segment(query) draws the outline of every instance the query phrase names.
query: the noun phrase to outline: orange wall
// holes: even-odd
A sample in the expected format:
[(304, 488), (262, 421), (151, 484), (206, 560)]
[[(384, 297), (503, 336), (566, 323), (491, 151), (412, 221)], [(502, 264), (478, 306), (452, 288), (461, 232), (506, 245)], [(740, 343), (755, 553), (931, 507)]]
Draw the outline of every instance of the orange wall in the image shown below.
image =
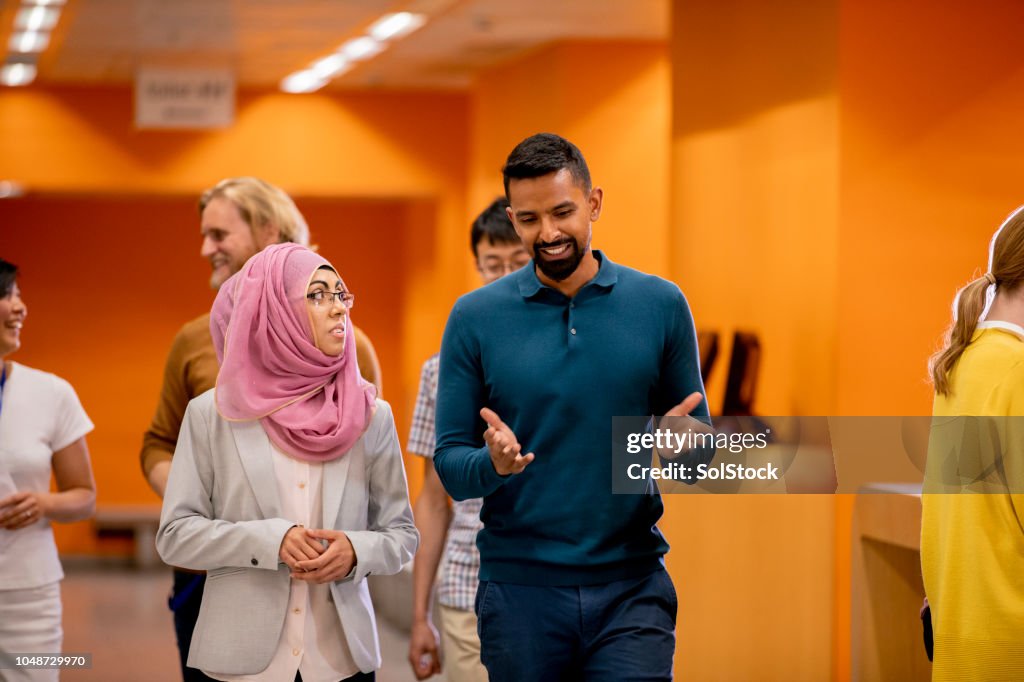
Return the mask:
[[(0, 177), (15, 177), (39, 190), (193, 193), (224, 177), (246, 173), (279, 180), (291, 193), (307, 195), (382, 197), (439, 195), (464, 182), (466, 97), (454, 94), (403, 94), (289, 95), (281, 93), (239, 93), (235, 125), (223, 130), (175, 132), (133, 129), (130, 89), (68, 88), (7, 89), (0, 94), (0, 125), (5, 153), (0, 158)], [(411, 122), (408, 111), (417, 112)]]
[(776, 3), (705, 1), (675, 3), (673, 52), (672, 215), (675, 232), (673, 268), (689, 274), (688, 291), (699, 325), (722, 333), (725, 350), (711, 376), (710, 398), (716, 410), (721, 404), (733, 330), (740, 328), (759, 333), (763, 354), (756, 410), (765, 415), (826, 415), (835, 410), (835, 329), (837, 290), (838, 111), (835, 96), (836, 16), (827, 4), (795, 1)]
[(941, 344), (941, 334), (950, 321), (950, 305), (956, 290), (987, 267), (987, 241), (1006, 215), (1024, 201), (1020, 177), (1024, 146), (1019, 127), (1024, 113), (1024, 58), (1017, 46), (1024, 5), (1012, 0), (993, 0), (967, 8), (959, 2), (848, 0), (842, 3), (840, 46), (842, 178), (841, 203), (839, 329), (839, 411), (844, 414), (930, 414), (932, 392), (927, 380), (927, 357)]
[[(757, 331), (764, 350), (755, 409), (762, 415), (831, 414), (835, 408), (838, 192), (838, 109), (835, 96), (837, 24), (836, 10), (823, 3), (690, 0), (673, 3), (671, 177), (672, 268), (684, 283), (699, 326), (723, 333), (725, 342), (708, 384), (713, 410), (721, 405), (733, 330)], [(829, 680), (833, 669), (835, 527), (833, 498), (826, 496), (744, 496), (678, 495), (669, 497), (665, 525), (678, 539), (668, 559), (681, 598), (676, 673), (684, 679)]]

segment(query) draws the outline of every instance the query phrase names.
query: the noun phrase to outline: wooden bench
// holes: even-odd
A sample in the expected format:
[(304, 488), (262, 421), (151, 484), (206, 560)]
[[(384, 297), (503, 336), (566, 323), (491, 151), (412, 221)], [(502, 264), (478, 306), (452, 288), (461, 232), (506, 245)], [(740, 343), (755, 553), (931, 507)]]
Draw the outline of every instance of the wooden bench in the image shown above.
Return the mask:
[(134, 557), (136, 564), (140, 567), (158, 566), (162, 563), (155, 549), (155, 536), (159, 523), (161, 508), (160, 504), (105, 504), (97, 507), (94, 519), (94, 525), (97, 533), (104, 531), (129, 531), (134, 539)]

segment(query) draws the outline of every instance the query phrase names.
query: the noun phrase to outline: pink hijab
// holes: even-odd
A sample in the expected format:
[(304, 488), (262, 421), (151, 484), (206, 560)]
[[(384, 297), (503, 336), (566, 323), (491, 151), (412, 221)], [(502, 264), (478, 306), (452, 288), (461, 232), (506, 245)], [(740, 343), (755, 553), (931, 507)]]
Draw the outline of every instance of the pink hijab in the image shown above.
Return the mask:
[(306, 462), (327, 462), (343, 456), (366, 430), (375, 409), (376, 387), (362, 379), (358, 370), (353, 329), (346, 310), (346, 342), (341, 356), (328, 356), (315, 346), (306, 295), (313, 273), (322, 266), (333, 267), (325, 259), (297, 243), (271, 245), (248, 260), (241, 270), (222, 284), (211, 310), (211, 331), (220, 367), (215, 390), (215, 402), (220, 415), (230, 421), (259, 420), (271, 441), (284, 453)]

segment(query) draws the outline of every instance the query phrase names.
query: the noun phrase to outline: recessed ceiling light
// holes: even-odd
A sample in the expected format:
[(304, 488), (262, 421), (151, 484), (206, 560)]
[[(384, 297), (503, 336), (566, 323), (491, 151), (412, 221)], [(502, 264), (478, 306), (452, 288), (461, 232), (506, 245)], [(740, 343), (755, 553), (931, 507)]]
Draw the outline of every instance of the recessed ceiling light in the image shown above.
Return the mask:
[(291, 93), (307, 93), (315, 91), (325, 86), (328, 81), (310, 69), (294, 73), (288, 76), (281, 81), (280, 87), (283, 91)]
[(29, 84), (35, 79), (37, 71), (34, 64), (17, 62), (15, 63), (6, 63), (0, 70), (0, 83), (7, 86), (21, 86)]
[(385, 41), (403, 36), (416, 30), (426, 23), (425, 15), (408, 12), (400, 12), (384, 15), (368, 29), (368, 34), (378, 41)]
[(49, 43), (49, 34), (35, 31), (25, 31), (12, 33), (9, 41), (9, 48), (13, 51), (21, 53), (34, 53), (44, 51)]
[(66, 0), (23, 0), (23, 5), (28, 6), (42, 6), (57, 7), (66, 5)]
[(51, 30), (56, 24), (60, 15), (59, 9), (42, 6), (25, 6), (18, 10), (15, 20), (15, 27), (20, 30), (27, 31)]
[(362, 37), (350, 40), (343, 44), (340, 49), (340, 53), (350, 60), (357, 61), (368, 59), (380, 53), (385, 48), (382, 44), (370, 36), (362, 36)]

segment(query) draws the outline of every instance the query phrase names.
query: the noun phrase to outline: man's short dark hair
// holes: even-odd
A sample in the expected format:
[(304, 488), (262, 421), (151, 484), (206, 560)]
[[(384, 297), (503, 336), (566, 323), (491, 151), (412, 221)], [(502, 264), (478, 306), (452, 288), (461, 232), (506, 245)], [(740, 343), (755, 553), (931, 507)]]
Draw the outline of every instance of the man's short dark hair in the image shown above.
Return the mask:
[(536, 178), (567, 168), (575, 181), (586, 191), (591, 190), (591, 179), (589, 170), (581, 152), (574, 144), (558, 135), (549, 133), (540, 133), (529, 137), (518, 144), (509, 155), (502, 170), (505, 193), (508, 198), (510, 180)]
[(520, 239), (506, 213), (506, 209), (509, 205), (508, 199), (499, 196), (473, 221), (471, 232), (471, 246), (475, 258), (478, 256), (478, 245), (482, 239), (486, 238), (492, 245), (505, 244), (518, 244)]
[(0, 298), (8, 296), (12, 291), (18, 272), (17, 266), (0, 258)]

